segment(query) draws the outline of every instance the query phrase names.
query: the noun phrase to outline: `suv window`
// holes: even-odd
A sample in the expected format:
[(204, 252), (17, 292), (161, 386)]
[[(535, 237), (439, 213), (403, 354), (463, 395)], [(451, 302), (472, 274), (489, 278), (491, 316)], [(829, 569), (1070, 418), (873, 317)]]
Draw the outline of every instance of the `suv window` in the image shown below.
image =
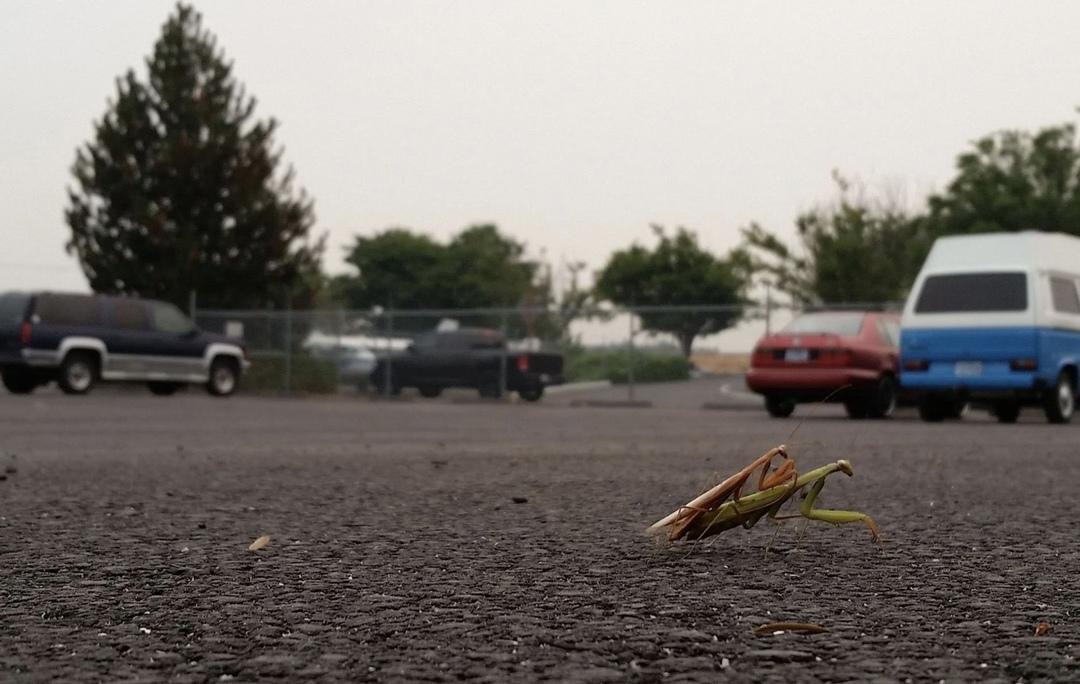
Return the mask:
[(28, 295), (17, 293), (4, 293), (0, 295), (0, 323), (9, 323), (18, 324), (22, 323), (24, 319), (29, 298)]
[(1059, 312), (1074, 314), (1080, 314), (1080, 296), (1078, 296), (1076, 285), (1072, 279), (1052, 276), (1050, 280), (1053, 308)]
[(193, 323), (174, 305), (163, 302), (152, 301), (148, 302), (151, 312), (153, 327), (155, 331), (180, 334), (188, 332), (194, 329)]
[(930, 276), (925, 280), (915, 306), (915, 313), (1006, 312), (1027, 310), (1027, 278), (1024, 272), (985, 272), (981, 273), (951, 274)]
[(112, 301), (112, 325), (120, 329), (133, 330), (147, 330), (149, 326), (145, 309), (141, 301), (135, 299), (115, 298)]
[(38, 296), (34, 313), (42, 323), (69, 326), (101, 326), (101, 320), (100, 301), (94, 297), (85, 295), (44, 294)]

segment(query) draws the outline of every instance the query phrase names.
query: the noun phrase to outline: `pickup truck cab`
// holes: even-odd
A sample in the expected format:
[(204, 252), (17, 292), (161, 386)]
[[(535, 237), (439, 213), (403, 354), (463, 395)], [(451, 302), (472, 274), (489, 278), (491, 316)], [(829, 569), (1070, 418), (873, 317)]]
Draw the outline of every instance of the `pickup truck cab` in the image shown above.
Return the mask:
[(247, 362), (241, 341), (200, 331), (178, 308), (166, 302), (128, 297), (41, 292), (33, 293), (0, 293), (0, 378), (9, 392), (24, 395), (54, 380), (66, 394), (86, 394), (99, 381), (146, 382), (153, 393), (168, 396), (187, 384), (203, 384), (211, 395), (224, 396), (234, 392)]
[(518, 393), (526, 401), (539, 401), (546, 386), (563, 383), (563, 360), (560, 354), (508, 350), (504, 337), (494, 329), (468, 328), (457, 330), (426, 333), (417, 337), (404, 353), (385, 356), (379, 360), (370, 377), (370, 383), (379, 393), (398, 394), (402, 388), (415, 387), (424, 397), (437, 398), (445, 388), (457, 387), (477, 389), (481, 397), (499, 398), (504, 390)]

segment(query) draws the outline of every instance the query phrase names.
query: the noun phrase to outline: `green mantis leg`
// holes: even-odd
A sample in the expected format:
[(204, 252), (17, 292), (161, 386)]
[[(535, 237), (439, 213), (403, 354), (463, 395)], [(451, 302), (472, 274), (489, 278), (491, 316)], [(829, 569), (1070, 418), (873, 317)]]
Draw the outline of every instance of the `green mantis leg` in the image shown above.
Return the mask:
[(814, 504), (824, 485), (825, 480), (822, 478), (813, 484), (810, 491), (800, 507), (800, 514), (804, 517), (811, 520), (818, 520), (836, 525), (855, 522), (862, 522), (867, 526), (876, 542), (880, 543), (880, 532), (878, 527), (871, 517), (863, 513), (854, 511), (835, 510), (814, 508)]

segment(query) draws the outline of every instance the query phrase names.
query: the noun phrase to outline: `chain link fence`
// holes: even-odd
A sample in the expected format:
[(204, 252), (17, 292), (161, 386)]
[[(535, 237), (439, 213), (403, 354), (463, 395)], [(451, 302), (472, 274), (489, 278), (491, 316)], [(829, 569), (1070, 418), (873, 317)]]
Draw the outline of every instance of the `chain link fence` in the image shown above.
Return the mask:
[[(764, 305), (597, 308), (566, 313), (556, 308), (512, 308), (432, 310), (199, 310), (193, 316), (201, 329), (244, 340), (252, 366), (243, 383), (247, 391), (291, 394), (350, 393), (371, 394), (394, 386), (394, 363), (408, 353), (418, 338), (433, 332), (459, 330), (485, 330), (499, 332), (504, 339), (498, 396), (507, 395), (506, 358), (525, 352), (553, 352), (562, 355), (564, 382), (610, 384), (625, 388), (627, 400), (634, 401), (636, 388), (642, 383), (685, 380), (700, 374), (742, 373), (754, 342), (763, 335), (781, 328), (797, 314), (811, 309), (768, 302)], [(836, 310), (899, 310), (899, 303), (873, 304), (849, 303), (814, 308)], [(688, 331), (698, 331), (686, 355)], [(379, 377), (372, 375), (381, 360)]]

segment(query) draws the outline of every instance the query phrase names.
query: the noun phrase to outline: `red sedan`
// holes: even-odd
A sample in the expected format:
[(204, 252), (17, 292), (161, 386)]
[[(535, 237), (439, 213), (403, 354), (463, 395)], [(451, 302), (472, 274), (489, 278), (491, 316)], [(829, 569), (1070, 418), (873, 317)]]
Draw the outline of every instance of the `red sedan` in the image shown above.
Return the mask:
[(826, 311), (800, 315), (780, 332), (761, 339), (755, 347), (745, 382), (752, 391), (764, 395), (766, 409), (773, 417), (788, 417), (799, 402), (841, 401), (851, 418), (882, 418), (890, 416), (896, 406), (898, 368), (899, 316), (895, 314), (845, 311)]

